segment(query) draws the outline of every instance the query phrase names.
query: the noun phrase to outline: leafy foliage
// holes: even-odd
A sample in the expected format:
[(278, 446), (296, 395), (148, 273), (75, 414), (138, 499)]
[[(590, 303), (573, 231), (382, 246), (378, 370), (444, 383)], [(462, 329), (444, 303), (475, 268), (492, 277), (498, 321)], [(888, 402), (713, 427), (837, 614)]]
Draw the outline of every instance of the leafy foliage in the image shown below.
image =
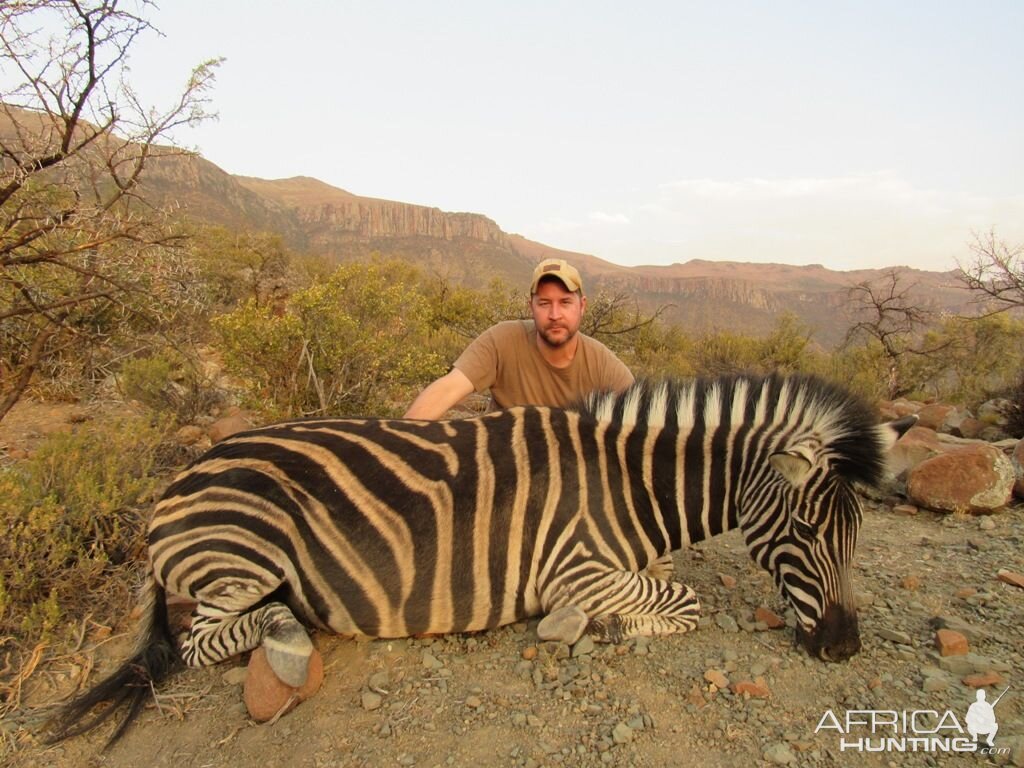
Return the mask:
[(153, 473), (165, 429), (141, 418), (92, 424), (71, 434), (53, 434), (36, 452), (19, 466), (0, 469), (0, 516), (7, 534), (0, 539), (0, 562), (5, 563), (0, 575), (0, 633), (36, 637), (49, 635), (86, 609), (84, 603), (95, 600), (111, 569), (132, 558), (140, 548), (144, 516), (140, 506), (151, 499), (156, 483)]
[(275, 415), (368, 415), (400, 412), (418, 388), (444, 371), (441, 357), (431, 350), (427, 339), (432, 311), (414, 270), (402, 262), (377, 262), (342, 266), (328, 278), (294, 294), (280, 313), (251, 301), (215, 321), (228, 368), (244, 379), (250, 395)]
[(202, 372), (197, 361), (168, 348), (155, 353), (151, 356), (135, 358), (127, 361), (121, 366), (120, 384), (126, 397), (139, 402), (157, 413), (170, 414), (179, 424), (187, 424), (208, 411), (221, 400), (221, 395)]

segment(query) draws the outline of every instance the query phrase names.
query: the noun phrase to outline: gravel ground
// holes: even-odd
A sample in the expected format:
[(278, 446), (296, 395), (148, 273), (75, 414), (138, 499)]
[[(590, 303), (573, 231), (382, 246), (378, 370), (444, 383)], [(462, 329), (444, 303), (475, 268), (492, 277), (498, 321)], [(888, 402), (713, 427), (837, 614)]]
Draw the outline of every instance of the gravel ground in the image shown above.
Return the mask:
[[(705, 611), (696, 633), (611, 645), (539, 643), (533, 621), (478, 634), (392, 641), (355, 641), (320, 635), (314, 639), (324, 658), (327, 678), (318, 694), (270, 726), (249, 721), (241, 697), (242, 665), (187, 671), (174, 676), (118, 745), (101, 753), (105, 731), (49, 748), (35, 746), (24, 726), (46, 710), (31, 709), (66, 685), (58, 668), (36, 675), (25, 708), (0, 725), (6, 733), (10, 766), (206, 767), (248, 765), (333, 766), (498, 766), (835, 765), (1024, 765), (1024, 590), (996, 579), (1000, 568), (1024, 573), (1024, 506), (990, 517), (897, 515), (886, 505), (868, 501), (855, 578), (860, 604), (863, 651), (849, 662), (828, 665), (809, 658), (793, 644), (791, 628), (771, 630), (753, 620), (759, 606), (784, 613), (768, 576), (751, 563), (736, 532), (676, 554), (677, 577), (696, 588)], [(988, 701), (1010, 686), (994, 711), (999, 723), (995, 755), (843, 751), (836, 727), (852, 710), (951, 711), (961, 725), (976, 693), (963, 679), (994, 672)], [(969, 655), (940, 657), (935, 649), (937, 620), (957, 628), (970, 639)], [(100, 667), (124, 651), (127, 639), (116, 638), (102, 646)], [(872, 736), (862, 726), (845, 738)], [(79, 653), (71, 662), (82, 664), (89, 654)], [(746, 694), (729, 688), (746, 681)]]

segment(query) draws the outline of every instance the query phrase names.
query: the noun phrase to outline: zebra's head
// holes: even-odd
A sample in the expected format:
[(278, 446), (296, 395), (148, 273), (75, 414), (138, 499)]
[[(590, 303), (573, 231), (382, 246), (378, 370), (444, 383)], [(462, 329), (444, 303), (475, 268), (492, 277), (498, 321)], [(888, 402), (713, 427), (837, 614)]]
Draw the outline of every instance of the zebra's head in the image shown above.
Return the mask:
[(762, 517), (762, 522), (773, 519), (772, 535), (755, 527), (747, 529), (747, 543), (754, 558), (771, 572), (781, 592), (797, 615), (796, 640), (814, 657), (827, 661), (843, 661), (855, 655), (861, 648), (854, 592), (849, 577), (862, 516), (861, 500), (853, 487), (858, 483), (876, 484), (888, 449), (916, 421), (912, 418), (884, 425), (860, 425), (860, 429), (836, 431), (834, 440), (805, 435), (770, 455), (766, 499), (771, 499), (775, 514)]

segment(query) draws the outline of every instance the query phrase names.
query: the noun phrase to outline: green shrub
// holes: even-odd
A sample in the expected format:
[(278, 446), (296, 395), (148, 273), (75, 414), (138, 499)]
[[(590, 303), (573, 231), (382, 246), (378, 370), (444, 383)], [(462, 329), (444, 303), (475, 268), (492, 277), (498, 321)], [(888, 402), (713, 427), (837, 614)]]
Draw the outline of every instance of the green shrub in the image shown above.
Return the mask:
[(0, 518), (7, 533), (0, 541), (0, 634), (22, 635), (30, 640), (54, 634), (57, 629), (94, 606), (89, 601), (100, 600), (110, 569), (133, 559), (141, 549), (142, 532), (156, 484), (153, 471), (165, 429), (140, 419), (127, 419), (85, 426), (73, 433), (52, 435), (24, 463), (0, 469)]
[(324, 415), (387, 415), (402, 412), (421, 387), (445, 371), (440, 355), (432, 350), (429, 340), (430, 307), (414, 269), (401, 262), (375, 262), (341, 266), (329, 278), (293, 295), (282, 312), (252, 301), (214, 321), (227, 368), (242, 379), (255, 406), (275, 416)]
[(170, 413), (179, 424), (193, 422), (197, 416), (208, 411), (219, 399), (219, 394), (211, 383), (201, 374), (197, 363), (172, 350), (166, 350), (147, 357), (137, 358), (126, 361), (121, 367), (120, 382), (122, 390), (127, 398), (134, 400), (159, 413)]

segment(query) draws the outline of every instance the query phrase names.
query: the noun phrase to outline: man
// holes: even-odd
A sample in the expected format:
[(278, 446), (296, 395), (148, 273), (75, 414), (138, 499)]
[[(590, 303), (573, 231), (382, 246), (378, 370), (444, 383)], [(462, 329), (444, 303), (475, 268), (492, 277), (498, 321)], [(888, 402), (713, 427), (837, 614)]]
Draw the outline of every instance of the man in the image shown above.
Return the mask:
[(587, 308), (580, 273), (563, 259), (550, 259), (539, 263), (533, 274), (529, 306), (533, 320), (500, 322), (486, 331), (466, 348), (449, 373), (433, 382), (421, 392), (405, 414), (407, 418), (438, 419), (471, 392), (489, 389), (495, 404), (502, 408), (527, 404), (563, 407), (596, 390), (621, 391), (634, 382), (633, 374), (604, 344), (579, 332), (580, 323)]

